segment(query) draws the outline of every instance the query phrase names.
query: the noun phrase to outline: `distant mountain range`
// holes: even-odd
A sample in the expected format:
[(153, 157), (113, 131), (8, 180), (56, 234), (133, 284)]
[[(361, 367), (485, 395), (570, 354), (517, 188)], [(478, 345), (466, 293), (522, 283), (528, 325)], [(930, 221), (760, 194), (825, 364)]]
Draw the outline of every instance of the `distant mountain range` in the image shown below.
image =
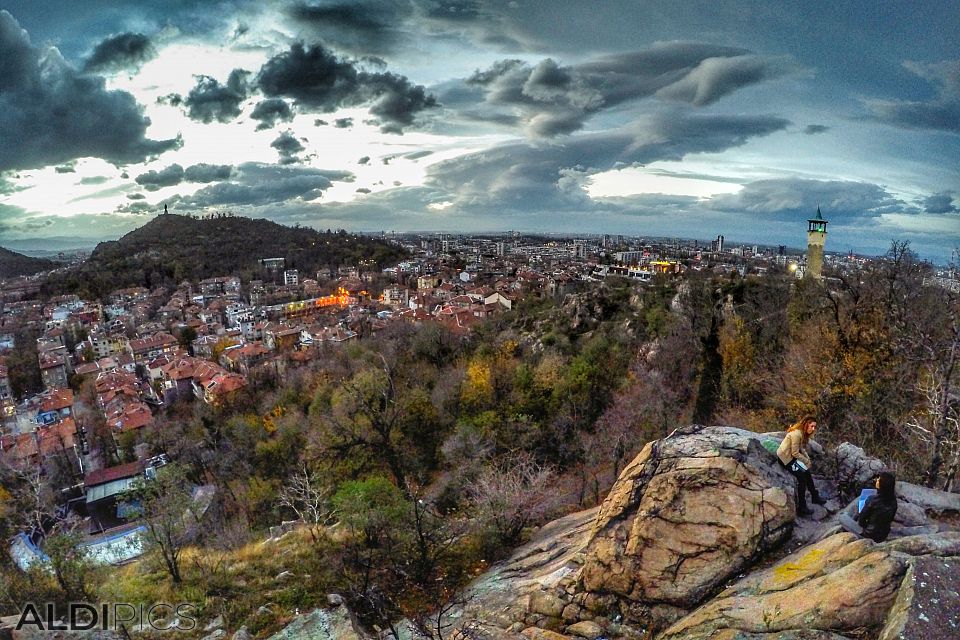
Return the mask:
[(318, 270), (369, 261), (369, 269), (398, 261), (406, 255), (402, 248), (382, 240), (340, 232), (320, 232), (311, 228), (289, 227), (266, 220), (232, 216), (196, 217), (163, 213), (118, 240), (98, 244), (87, 261), (50, 278), (44, 288), (47, 293), (77, 293), (92, 297), (100, 297), (118, 288), (133, 286), (155, 287), (175, 285), (184, 280), (194, 281), (215, 276), (237, 275), (244, 279), (259, 277), (262, 273), (259, 259), (285, 257), (286, 269), (299, 269), (303, 277), (313, 277)]
[(50, 237), (26, 238), (4, 240), (3, 245), (7, 248), (28, 255), (55, 255), (60, 252), (69, 253), (79, 250), (90, 250), (98, 243), (98, 239), (83, 238), (64, 236), (48, 236)]
[(31, 275), (56, 268), (58, 264), (49, 260), (31, 257), (0, 247), (0, 279), (26, 275)]

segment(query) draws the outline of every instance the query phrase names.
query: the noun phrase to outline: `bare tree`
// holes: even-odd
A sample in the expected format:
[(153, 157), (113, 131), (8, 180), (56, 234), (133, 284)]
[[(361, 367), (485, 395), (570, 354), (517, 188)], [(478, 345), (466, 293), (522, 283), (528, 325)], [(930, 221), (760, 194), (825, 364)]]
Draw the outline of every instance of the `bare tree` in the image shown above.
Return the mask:
[(305, 461), (301, 461), (299, 468), (288, 480), (278, 494), (278, 501), (280, 505), (293, 511), (299, 519), (308, 525), (313, 541), (317, 542), (317, 532), (319, 528), (332, 520), (333, 512), (329, 505), (329, 500), (331, 493), (330, 487), (323, 483), (319, 475), (312, 471)]
[(509, 546), (519, 541), (524, 528), (547, 514), (551, 505), (552, 489), (555, 474), (554, 469), (537, 464), (529, 454), (522, 453), (489, 465), (469, 487), (468, 492), (472, 506), (478, 518), (492, 527), (501, 541)]
[(960, 322), (955, 315), (950, 338), (939, 355), (931, 350), (930, 362), (917, 383), (917, 390), (920, 396), (920, 403), (906, 423), (911, 432), (929, 447), (931, 454), (924, 478), (927, 486), (935, 486), (942, 483), (941, 489), (951, 491), (960, 468), (960, 392), (957, 379), (960, 371)]
[(8, 465), (6, 470), (12, 477), (17, 487), (17, 494), (23, 524), (34, 530), (40, 535), (44, 535), (44, 524), (53, 518), (55, 511), (55, 500), (53, 491), (44, 476), (42, 467), (38, 465)]

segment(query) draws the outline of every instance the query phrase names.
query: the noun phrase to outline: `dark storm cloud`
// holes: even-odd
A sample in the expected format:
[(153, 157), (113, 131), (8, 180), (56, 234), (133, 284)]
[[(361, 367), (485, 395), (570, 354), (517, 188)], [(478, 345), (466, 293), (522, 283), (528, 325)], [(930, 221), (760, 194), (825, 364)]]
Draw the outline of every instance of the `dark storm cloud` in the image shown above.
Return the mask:
[(954, 213), (960, 211), (960, 208), (954, 203), (955, 193), (948, 191), (927, 196), (923, 201), (923, 207), (926, 212), (935, 214)]
[(346, 117), (348, 118), (342, 118), (334, 120), (334, 127), (339, 128), (349, 128), (353, 126), (353, 118)]
[(750, 138), (772, 134), (789, 126), (789, 121), (777, 117), (697, 116), (672, 112), (620, 130), (574, 136), (565, 140), (563, 145), (533, 145), (522, 143), (507, 144), (439, 163), (429, 168), (427, 185), (440, 191), (452, 194), (459, 205), (494, 209), (499, 206), (516, 210), (583, 206), (590, 203), (582, 187), (590, 174), (619, 167), (662, 160), (679, 160), (692, 153), (717, 152), (745, 144)]
[(789, 60), (752, 55), (741, 49), (689, 43), (665, 43), (646, 50), (614, 54), (573, 66), (563, 66), (548, 58), (532, 66), (520, 60), (504, 60), (483, 71), (478, 71), (466, 80), (465, 85), (482, 89), (488, 110), (475, 110), (476, 96), (461, 90), (460, 97), (470, 117), (498, 123), (509, 123), (517, 117), (531, 136), (552, 137), (580, 130), (591, 115), (627, 102), (654, 96), (661, 99), (685, 102), (695, 106), (708, 105), (740, 88), (788, 73), (796, 67)]
[(359, 158), (357, 162), (357, 163), (361, 165), (365, 165), (369, 163), (371, 157), (367, 156), (362, 156), (364, 157)]
[(756, 213), (762, 215), (787, 214), (792, 217), (806, 215), (811, 217), (820, 206), (827, 220), (847, 218), (874, 217), (887, 212), (907, 211), (912, 208), (889, 193), (884, 187), (871, 183), (847, 181), (785, 178), (755, 181), (747, 184), (737, 194), (728, 194), (712, 197), (709, 208), (728, 211)]
[(141, 193), (130, 193), (132, 194), (127, 194), (127, 198), (131, 200), (141, 200), (145, 199), (145, 195)]
[(163, 187), (174, 186), (183, 182), (206, 183), (229, 179), (233, 168), (229, 165), (214, 165), (203, 163), (192, 165), (185, 169), (180, 165), (175, 163), (161, 170), (150, 170), (136, 177), (135, 182), (143, 187), (148, 191), (156, 191)]
[(221, 122), (226, 123), (231, 121), (241, 114), (240, 104), (248, 97), (247, 77), (250, 72), (240, 69), (235, 69), (230, 74), (225, 85), (215, 79), (208, 76), (199, 76), (197, 84), (182, 101), (190, 118), (203, 123), (209, 123), (215, 120)]
[(812, 135), (826, 132), (831, 128), (825, 125), (819, 124), (810, 124), (803, 129), (803, 133), (808, 135)]
[(108, 37), (96, 45), (83, 70), (97, 72), (106, 72), (130, 68), (136, 68), (155, 57), (156, 52), (149, 37), (140, 33), (131, 33), (127, 32)]
[(182, 166), (175, 163), (161, 170), (150, 170), (136, 177), (135, 182), (150, 191), (155, 191), (164, 187), (177, 185), (183, 180), (184, 170)]
[(245, 163), (237, 166), (232, 180), (205, 187), (190, 196), (176, 196), (165, 201), (169, 204), (177, 204), (178, 209), (202, 209), (208, 207), (228, 205), (244, 206), (259, 206), (276, 203), (282, 203), (292, 199), (311, 200), (318, 198), (332, 185), (332, 181), (352, 181), (352, 173), (340, 171), (326, 171), (312, 168), (252, 163)]
[(288, 103), (285, 100), (277, 98), (271, 98), (259, 102), (255, 107), (250, 116), (251, 118), (260, 122), (256, 128), (258, 130), (263, 130), (272, 128), (279, 122), (288, 122), (293, 120), (294, 114)]
[(187, 182), (200, 183), (206, 183), (219, 181), (229, 179), (232, 173), (232, 167), (229, 165), (216, 165), (204, 163), (200, 163), (187, 167), (184, 171), (183, 180)]
[(296, 24), (305, 28), (314, 36), (326, 42), (332, 42), (340, 49), (357, 55), (382, 54), (393, 51), (406, 34), (400, 27), (399, 21), (410, 14), (411, 4), (403, 2), (335, 2), (296, 2), (287, 11)]
[(147, 139), (145, 133), (150, 123), (133, 97), (128, 92), (107, 90), (102, 77), (81, 74), (66, 62), (55, 48), (39, 48), (32, 45), (27, 34), (8, 12), (0, 10), (0, 170), (33, 168), (62, 163), (81, 157), (98, 157), (114, 163), (138, 162), (179, 146), (179, 139), (160, 141)]
[(110, 179), (105, 176), (92, 176), (90, 177), (85, 177), (80, 180), (78, 184), (83, 185), (97, 185), (106, 183)]
[(297, 154), (305, 150), (303, 144), (289, 131), (283, 133), (271, 142), (270, 146), (278, 151), (281, 164), (291, 164), (301, 161)]
[(934, 85), (937, 90), (937, 97), (928, 101), (886, 100), (871, 100), (866, 102), (876, 120), (899, 127), (911, 129), (923, 129), (960, 134), (960, 60), (949, 60), (930, 64), (911, 62), (904, 63), (904, 67)]
[(427, 93), (423, 86), (412, 84), (406, 77), (388, 72), (375, 72), (366, 70), (356, 61), (339, 57), (321, 45), (306, 47), (301, 43), (295, 43), (289, 50), (270, 59), (262, 67), (257, 77), (258, 86), (266, 96), (291, 98), (304, 107), (332, 112), (339, 108), (369, 105), (369, 112), (378, 119), (385, 132), (401, 132), (403, 127), (410, 126), (419, 113), (437, 105), (435, 98)]
[(55, 167), (55, 172), (59, 174), (71, 173), (75, 173), (75, 168), (73, 164), (69, 164), (62, 165)]

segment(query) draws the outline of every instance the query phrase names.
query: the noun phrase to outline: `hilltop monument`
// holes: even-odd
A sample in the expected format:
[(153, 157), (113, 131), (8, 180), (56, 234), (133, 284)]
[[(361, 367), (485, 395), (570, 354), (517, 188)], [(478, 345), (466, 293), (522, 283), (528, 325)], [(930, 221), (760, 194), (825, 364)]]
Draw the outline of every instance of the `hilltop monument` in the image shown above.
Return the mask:
[(807, 254), (807, 262), (805, 275), (819, 279), (821, 276), (826, 235), (826, 229), (827, 221), (823, 219), (819, 206), (818, 206), (815, 218), (808, 219), (808, 228), (807, 237), (808, 241)]

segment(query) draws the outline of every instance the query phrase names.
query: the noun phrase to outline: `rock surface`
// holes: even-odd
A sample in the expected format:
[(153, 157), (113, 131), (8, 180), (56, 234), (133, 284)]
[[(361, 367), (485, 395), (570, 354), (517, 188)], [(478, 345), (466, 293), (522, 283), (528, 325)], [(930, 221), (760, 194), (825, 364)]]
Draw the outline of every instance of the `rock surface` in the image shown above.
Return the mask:
[(935, 638), (960, 638), (960, 557), (946, 558), (934, 556), (922, 556), (913, 562), (904, 580), (897, 598), (878, 640), (931, 640)]
[(711, 638), (716, 631), (730, 629), (754, 633), (782, 632), (809, 629), (842, 633), (860, 628), (881, 626), (895, 599), (908, 563), (890, 550), (880, 550), (869, 540), (857, 539), (853, 534), (842, 533), (801, 549), (768, 569), (754, 573), (725, 590), (707, 604), (667, 629), (661, 637), (665, 640), (694, 640)]
[(843, 442), (836, 449), (837, 480), (841, 492), (847, 496), (854, 496), (859, 494), (861, 488), (872, 486), (872, 481), (878, 474), (886, 469), (886, 465), (879, 459), (867, 455), (863, 449), (847, 442)]
[[(648, 445), (624, 471), (602, 505), (584, 553), (585, 558), (581, 576), (584, 592), (616, 595), (622, 602), (621, 612), (633, 621), (675, 615), (676, 609), (688, 609), (697, 605), (707, 594), (789, 536), (794, 518), (793, 477), (776, 462), (773, 454), (762, 446), (755, 434), (734, 428), (693, 426)], [(661, 605), (673, 608), (669, 613)]]
[(344, 607), (337, 607), (332, 609), (316, 609), (309, 613), (296, 618), (282, 630), (271, 636), (269, 640), (367, 640), (368, 636), (359, 632), (354, 625), (348, 610)]

